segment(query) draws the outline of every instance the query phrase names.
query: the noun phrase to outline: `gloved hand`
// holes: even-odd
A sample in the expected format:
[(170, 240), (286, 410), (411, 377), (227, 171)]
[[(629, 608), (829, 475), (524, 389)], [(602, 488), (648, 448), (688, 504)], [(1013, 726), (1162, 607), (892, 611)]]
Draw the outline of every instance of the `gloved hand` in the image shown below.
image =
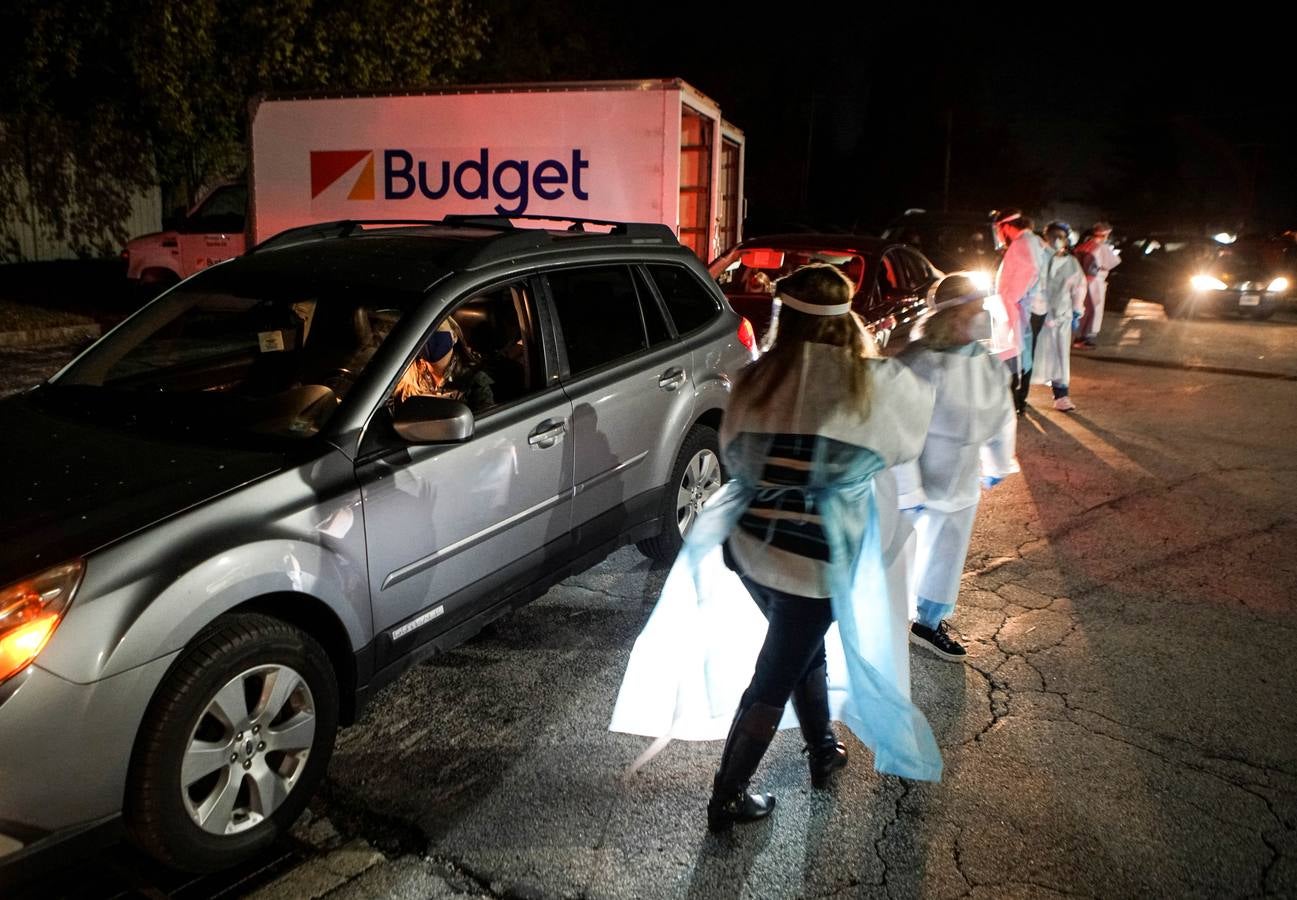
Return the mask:
[(1079, 323), (1082, 317), (1082, 313), (1078, 311), (1073, 311), (1072, 318), (1072, 330), (1075, 334), (1079, 329)]
[(1003, 477), (989, 476), (985, 475), (981, 477), (981, 484), (984, 489), (990, 490), (1003, 481)]

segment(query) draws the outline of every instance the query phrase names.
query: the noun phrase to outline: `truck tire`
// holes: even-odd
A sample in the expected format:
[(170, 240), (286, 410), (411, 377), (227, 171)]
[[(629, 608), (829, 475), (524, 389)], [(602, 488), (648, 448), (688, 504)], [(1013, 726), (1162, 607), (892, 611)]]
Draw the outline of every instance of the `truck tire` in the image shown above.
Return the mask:
[(200, 633), (178, 657), (152, 699), (136, 741), (126, 789), (125, 820), (132, 839), (149, 854), (171, 867), (194, 872), (212, 872), (254, 855), (288, 830), (303, 810), (325, 774), (337, 732), (339, 704), (337, 678), (326, 653), (312, 637), (285, 622), (261, 614), (235, 614), (219, 618)]
[(1105, 304), (1106, 310), (1118, 315), (1123, 315), (1126, 311), (1130, 301), (1130, 297), (1120, 292), (1115, 292), (1110, 289), (1105, 299)]
[(661, 530), (653, 537), (638, 542), (637, 547), (646, 557), (668, 563), (674, 559), (703, 504), (722, 486), (723, 476), (719, 455), (719, 440), (717, 432), (709, 426), (696, 424), (687, 433), (673, 465), (671, 477), (664, 490), (660, 510)]

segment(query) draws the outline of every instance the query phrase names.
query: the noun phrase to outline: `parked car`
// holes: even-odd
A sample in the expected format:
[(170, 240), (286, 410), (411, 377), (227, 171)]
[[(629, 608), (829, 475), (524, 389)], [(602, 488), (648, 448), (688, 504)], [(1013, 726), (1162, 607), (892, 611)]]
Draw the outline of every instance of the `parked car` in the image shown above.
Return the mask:
[(1161, 304), (1169, 317), (1189, 317), (1202, 312), (1235, 312), (1244, 317), (1267, 319), (1291, 294), (1294, 279), (1291, 258), (1285, 256), (1283, 243), (1264, 239), (1242, 239), (1227, 245), (1208, 237), (1156, 234), (1128, 239), (1122, 243), (1122, 264), (1109, 274), (1108, 304), (1120, 312), (1132, 297)]
[(846, 235), (800, 234), (771, 235), (742, 242), (708, 267), (733, 308), (751, 322), (760, 340), (770, 325), (771, 311), (769, 282), (813, 261), (835, 264), (855, 285), (854, 310), (861, 315), (881, 346), (904, 344), (912, 325), (925, 308), (927, 290), (941, 274), (922, 254), (910, 247), (879, 238)]
[(70, 835), (123, 822), (140, 847), (170, 865), (192, 870), (221, 868), (263, 847), (292, 824), (325, 773), (337, 729), (355, 721), (367, 698), (414, 662), (462, 643), (492, 621), (631, 541), (656, 560), (672, 558), (702, 504), (721, 484), (717, 436), (732, 377), (752, 356), (751, 328), (734, 313), (697, 258), (662, 225), (618, 225), (608, 234), (514, 228), (493, 219), (367, 229), (355, 221), (311, 228), (199, 273), (148, 304), (41, 386), (0, 403), (5, 478), (0, 498), (0, 859), (10, 870)]
[(881, 235), (889, 241), (906, 243), (921, 251), (935, 266), (944, 272), (966, 271), (983, 272), (992, 278), (999, 264), (998, 239), (991, 215), (986, 213), (962, 212), (931, 212), (920, 209), (910, 209), (893, 221)]

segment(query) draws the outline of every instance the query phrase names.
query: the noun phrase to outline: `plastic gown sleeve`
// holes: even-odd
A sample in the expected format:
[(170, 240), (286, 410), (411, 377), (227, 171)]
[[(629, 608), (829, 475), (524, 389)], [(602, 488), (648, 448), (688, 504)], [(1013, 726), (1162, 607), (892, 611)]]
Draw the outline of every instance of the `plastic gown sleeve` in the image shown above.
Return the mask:
[(898, 508), (904, 510), (924, 505), (927, 500), (923, 487), (920, 469), (917, 459), (893, 467), (892, 471), (894, 475), (898, 492), (897, 504)]
[(1020, 466), (1016, 458), (1016, 438), (1017, 416), (1009, 409), (995, 435), (984, 444), (980, 452), (981, 475), (1001, 479), (1008, 475), (1020, 472)]
[[(752, 675), (767, 624), (736, 575), (723, 566), (721, 545), (758, 492), (755, 485), (736, 478), (714, 496), (696, 522), (666, 580), (659, 602), (633, 649), (613, 713), (610, 730), (656, 737), (658, 749), (669, 739), (708, 740), (723, 739)], [(844, 722), (873, 752), (877, 771), (919, 780), (939, 780), (943, 764), (930, 726), (909, 697), (908, 616), (904, 566), (884, 557), (904, 555), (883, 546), (873, 478), (884, 468), (878, 456), (861, 447), (845, 478), (839, 466), (832, 485), (804, 489), (819, 511), (832, 554), (831, 587), (835, 624), (826, 636), (832, 716)], [(864, 535), (854, 545), (849, 524), (860, 507), (867, 511)], [(792, 727), (797, 720), (787, 712), (780, 727)]]

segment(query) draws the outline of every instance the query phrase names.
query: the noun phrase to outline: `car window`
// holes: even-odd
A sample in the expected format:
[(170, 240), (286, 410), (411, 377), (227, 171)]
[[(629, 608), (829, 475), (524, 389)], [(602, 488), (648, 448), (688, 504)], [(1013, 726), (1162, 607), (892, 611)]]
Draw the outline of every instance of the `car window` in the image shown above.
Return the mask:
[(805, 265), (813, 263), (829, 263), (838, 267), (855, 286), (855, 291), (860, 291), (869, 270), (866, 260), (861, 254), (851, 251), (799, 249), (785, 249), (774, 247), (749, 246), (736, 248), (711, 265), (712, 275), (727, 297), (756, 296), (767, 296), (772, 292), (771, 283)]
[(931, 268), (923, 257), (915, 253), (907, 251), (896, 251), (903, 263), (904, 275), (904, 281), (907, 291), (917, 293), (921, 291), (932, 281), (934, 276)]
[(632, 356), (646, 349), (648, 344), (638, 297), (629, 266), (603, 266), (551, 271), (547, 276), (554, 309), (557, 316), (571, 375), (578, 375)]
[(647, 267), (680, 334), (687, 334), (700, 328), (715, 319), (720, 312), (720, 306), (710, 291), (685, 267), (671, 265), (648, 265)]
[(332, 414), (402, 314), (418, 300), (418, 295), (358, 295), (342, 284), (331, 288), (272, 288), (250, 280), (213, 272), (213, 277), (186, 283), (160, 298), (95, 345), (55, 382), (101, 392), (106, 406), (149, 408), (138, 420), (183, 421), (187, 427), (294, 437), (315, 434)]
[(634, 271), (635, 283), (640, 299), (650, 346), (655, 347), (670, 342), (673, 338), (661, 304), (658, 301), (649, 285), (643, 272), (637, 267)]
[(236, 232), (244, 230), (247, 201), (247, 188), (242, 185), (231, 185), (217, 189), (211, 194), (188, 220), (186, 224), (188, 230), (194, 232)]
[(900, 251), (893, 249), (884, 254), (881, 260), (881, 268), (879, 276), (879, 284), (880, 290), (884, 296), (895, 296), (905, 292), (907, 283), (905, 279), (905, 270)]
[(544, 386), (543, 365), (533, 299), (526, 282), (517, 282), (477, 292), (462, 300), (423, 337), (418, 351), (399, 379), (389, 402), (397, 404), (412, 396), (431, 396), (460, 400), (479, 418), (495, 409), (540, 391)]

